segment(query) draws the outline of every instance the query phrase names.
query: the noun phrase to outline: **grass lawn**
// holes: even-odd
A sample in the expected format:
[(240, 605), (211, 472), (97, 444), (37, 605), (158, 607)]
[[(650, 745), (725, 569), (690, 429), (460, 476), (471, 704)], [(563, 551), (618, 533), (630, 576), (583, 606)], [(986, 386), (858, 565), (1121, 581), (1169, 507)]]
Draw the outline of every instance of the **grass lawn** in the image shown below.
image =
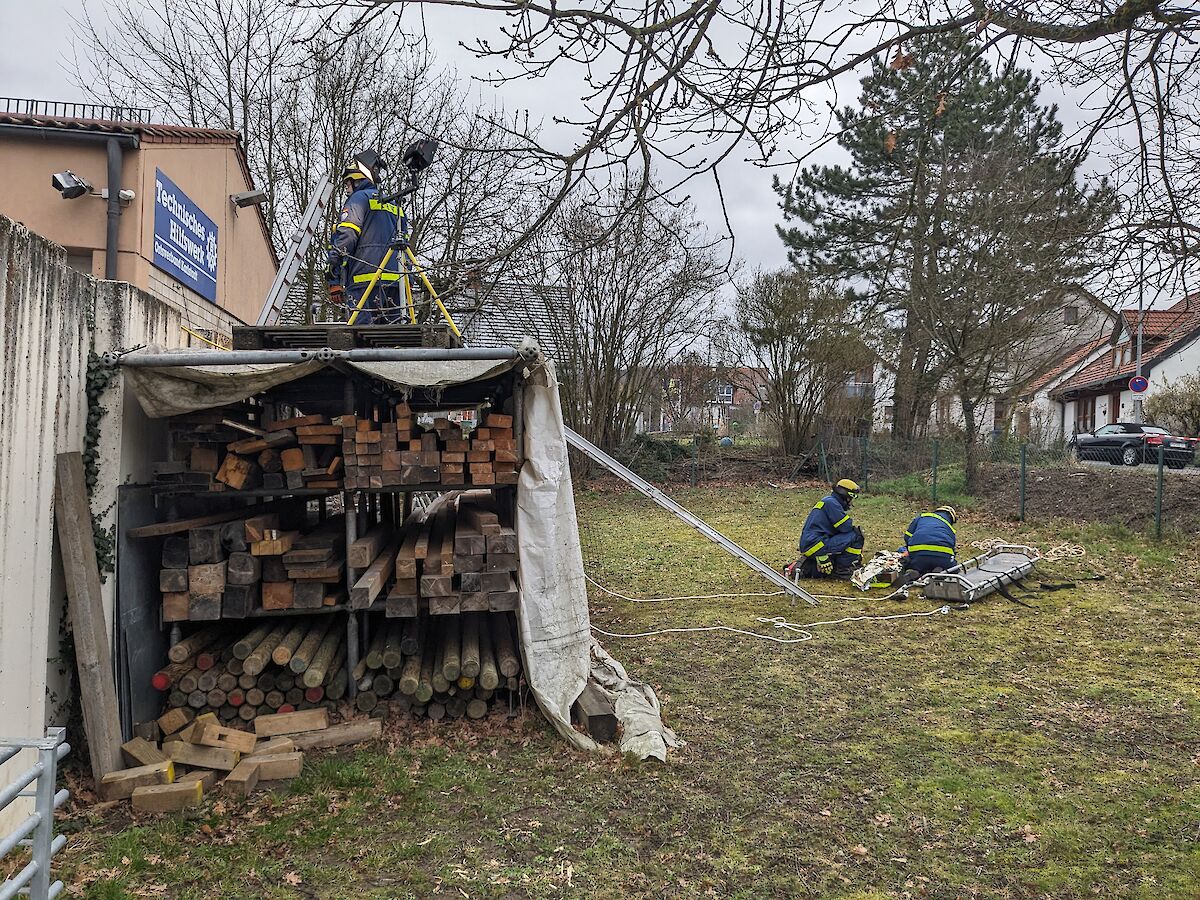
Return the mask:
[[(391, 723), (384, 747), (309, 759), (301, 779), (243, 805), (218, 799), (188, 817), (131, 819), (127, 808), (73, 814), (61, 874), (78, 895), (93, 897), (668, 897), (1193, 897), (1200, 893), (1200, 747), (1196, 585), (1200, 571), (1194, 538), (1160, 545), (1100, 526), (1015, 527), (973, 508), (960, 528), (961, 542), (999, 535), (1044, 546), (1067, 539), (1087, 546), (1084, 562), (1049, 566), (1055, 578), (1104, 574), (1106, 580), (1043, 596), (1034, 612), (995, 597), (965, 613), (818, 628), (808, 644), (780, 645), (719, 633), (605, 641), (616, 657), (658, 689), (668, 722), (688, 744), (664, 765), (573, 753), (537, 716), (444, 727)], [(578, 498), (589, 575), (623, 593), (648, 596), (764, 590), (763, 581), (647, 502), (631, 494), (582, 492)], [(794, 622), (929, 609), (927, 602), (885, 605), (858, 595), (810, 609), (778, 596), (636, 605), (593, 594), (595, 624), (618, 633), (721, 623), (756, 630), (755, 616), (782, 615)], [(803, 491), (725, 489), (681, 491), (676, 497), (771, 563), (784, 563), (814, 495)], [(916, 507), (895, 497), (873, 496), (855, 508), (871, 549), (893, 546)]]

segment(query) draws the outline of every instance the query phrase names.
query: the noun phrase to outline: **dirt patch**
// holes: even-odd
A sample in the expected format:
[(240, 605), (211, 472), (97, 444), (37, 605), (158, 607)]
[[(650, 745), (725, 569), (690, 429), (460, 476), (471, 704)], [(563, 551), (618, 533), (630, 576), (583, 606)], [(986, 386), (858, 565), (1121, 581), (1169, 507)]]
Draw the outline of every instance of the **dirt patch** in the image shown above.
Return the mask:
[[(1082, 522), (1115, 522), (1142, 532), (1155, 526), (1156, 474), (1150, 469), (1134, 471), (1118, 468), (1112, 470), (1066, 467), (1028, 470), (1026, 491), (1026, 518), (1034, 520), (1056, 517)], [(1163, 506), (1163, 528), (1193, 533), (1200, 528), (1200, 477), (1169, 472), (1164, 477)], [(1016, 516), (1019, 506), (1019, 469), (1015, 466), (993, 464), (986, 467), (981, 476), (979, 495), (996, 514)]]

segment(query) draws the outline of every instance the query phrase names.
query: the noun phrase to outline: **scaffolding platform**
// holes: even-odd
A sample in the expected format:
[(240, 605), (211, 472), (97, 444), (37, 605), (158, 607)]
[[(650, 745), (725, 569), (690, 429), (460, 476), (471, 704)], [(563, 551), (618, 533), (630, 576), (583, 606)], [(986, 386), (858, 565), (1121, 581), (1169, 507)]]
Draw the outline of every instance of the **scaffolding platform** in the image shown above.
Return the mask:
[(363, 348), (432, 348), (445, 349), (462, 347), (462, 343), (445, 324), (358, 325), (354, 326), (338, 323), (322, 323), (310, 325), (234, 326), (232, 336), (233, 350), (259, 350), (282, 349), (294, 350), (330, 348), (337, 350), (349, 350)]

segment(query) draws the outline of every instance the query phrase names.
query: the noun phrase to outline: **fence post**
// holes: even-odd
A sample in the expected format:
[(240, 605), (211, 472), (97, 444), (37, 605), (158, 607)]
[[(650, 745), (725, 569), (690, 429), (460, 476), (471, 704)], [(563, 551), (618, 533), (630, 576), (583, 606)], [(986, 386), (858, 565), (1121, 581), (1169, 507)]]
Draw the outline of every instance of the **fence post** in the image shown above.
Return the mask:
[(869, 463), (868, 459), (869, 443), (869, 434), (865, 434), (862, 438), (862, 482), (861, 487), (863, 491), (867, 490), (869, 483)]
[(690, 481), (691, 487), (696, 488), (698, 481), (698, 467), (699, 441), (700, 437), (699, 432), (694, 434), (692, 464)]
[(1162, 513), (1164, 482), (1164, 466), (1165, 458), (1164, 445), (1160, 444), (1158, 450), (1158, 459), (1155, 520), (1155, 534), (1156, 540), (1161, 540), (1162, 532)]
[(831, 483), (828, 460), (823, 438), (820, 438), (818, 443), (820, 463), (822, 469), (824, 482)]
[(940, 444), (939, 440), (935, 438), (932, 445), (932, 501), (937, 504), (939, 454)]
[(1020, 445), (1020, 484), (1019, 507), (1019, 521), (1025, 521), (1026, 496), (1027, 474), (1027, 444), (1024, 443)]

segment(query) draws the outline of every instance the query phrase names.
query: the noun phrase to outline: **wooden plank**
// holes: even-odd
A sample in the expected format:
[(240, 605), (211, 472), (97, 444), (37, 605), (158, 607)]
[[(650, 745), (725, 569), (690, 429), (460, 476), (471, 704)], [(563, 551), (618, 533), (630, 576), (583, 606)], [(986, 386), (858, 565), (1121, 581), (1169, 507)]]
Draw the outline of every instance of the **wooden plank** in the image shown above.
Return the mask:
[(370, 566), (376, 559), (383, 548), (389, 541), (392, 535), (392, 528), (385, 524), (380, 524), (369, 530), (367, 534), (353, 542), (350, 546), (347, 555), (347, 562), (352, 568), (364, 569)]
[(518, 554), (517, 536), (515, 530), (510, 527), (502, 527), (500, 532), (486, 537), (486, 554)]
[(173, 761), (164, 760), (127, 769), (123, 769), (106, 774), (99, 783), (99, 792), (102, 799), (107, 800), (129, 799), (137, 788), (171, 783), (176, 779)]
[(238, 764), (241, 755), (237, 750), (196, 745), (187, 741), (176, 741), (167, 745), (167, 753), (173, 761), (191, 766), (228, 771), (232, 771)]
[(290, 609), (294, 607), (294, 582), (290, 581), (279, 582), (262, 582), (261, 587), (261, 596), (262, 608), (266, 610), (275, 610)]
[(400, 539), (392, 539), (377, 556), (350, 590), (350, 609), (367, 609), (380, 594), (394, 571), (397, 553), (401, 544)]
[(175, 708), (169, 710), (156, 720), (163, 735), (170, 735), (176, 733), (192, 722), (195, 717), (194, 713), (188, 708)]
[(295, 744), (292, 738), (284, 736), (280, 736), (258, 741), (250, 759), (257, 759), (266, 756), (283, 753), (290, 753), (295, 751)]
[(349, 722), (295, 736), (293, 740), (297, 749), (301, 751), (333, 748), (378, 739), (382, 736), (382, 719), (370, 719), (370, 720)]
[(226, 522), (269, 510), (291, 502), (276, 500), (223, 512), (138, 527), (129, 530), (125, 533), (132, 538), (152, 538), (185, 533), (193, 528)]
[(170, 812), (201, 805), (204, 788), (199, 780), (161, 785), (141, 787), (134, 790), (131, 797), (133, 807), (139, 811), (154, 812)]
[(322, 707), (317, 709), (258, 716), (254, 721), (256, 734), (260, 737), (271, 737), (281, 735), (293, 735), (325, 729), (328, 725), (328, 711)]
[(276, 536), (251, 543), (250, 552), (256, 556), (282, 556), (291, 550), (293, 543), (299, 536), (299, 531), (274, 531), (269, 533)]
[(234, 750), (243, 754), (248, 754), (254, 751), (257, 741), (257, 736), (253, 733), (223, 726), (217, 723), (211, 722), (205, 724), (199, 732), (192, 735), (192, 742), (203, 746)]
[(197, 769), (182, 775), (176, 775), (175, 784), (183, 784), (200, 783), (204, 794), (210, 793), (216, 785), (217, 776), (215, 772), (211, 770)]
[(224, 790), (234, 796), (241, 798), (246, 798), (253, 792), (259, 779), (258, 763), (249, 759), (244, 759), (230, 773), (223, 783)]
[(168, 757), (159, 750), (157, 746), (142, 737), (136, 737), (121, 745), (122, 753), (132, 766), (148, 766), (167, 761)]
[(595, 740), (602, 743), (610, 743), (615, 739), (618, 725), (614, 704), (594, 682), (588, 681), (572, 708), (572, 718), (575, 724)]
[(258, 757), (252, 757), (247, 761), (256, 766), (259, 781), (276, 780), (297, 777), (301, 772), (303, 764), (303, 753), (298, 751), (279, 753)]
[(99, 784), (104, 775), (122, 768), (120, 748), (122, 743), (110, 648), (101, 591), (100, 575), (96, 560), (93, 529), (82, 457), (78, 452), (58, 454), (56, 461), (55, 513), (61, 558), (74, 637), (80, 698), (94, 781)]
[(271, 432), (310, 426), (328, 425), (328, 419), (323, 415), (308, 415), (306, 416), (299, 416), (277, 421), (267, 425), (267, 431)]
[(277, 530), (280, 524), (279, 514), (267, 514), (247, 518), (244, 523), (245, 540), (249, 543), (260, 541), (264, 539), (267, 532)]

